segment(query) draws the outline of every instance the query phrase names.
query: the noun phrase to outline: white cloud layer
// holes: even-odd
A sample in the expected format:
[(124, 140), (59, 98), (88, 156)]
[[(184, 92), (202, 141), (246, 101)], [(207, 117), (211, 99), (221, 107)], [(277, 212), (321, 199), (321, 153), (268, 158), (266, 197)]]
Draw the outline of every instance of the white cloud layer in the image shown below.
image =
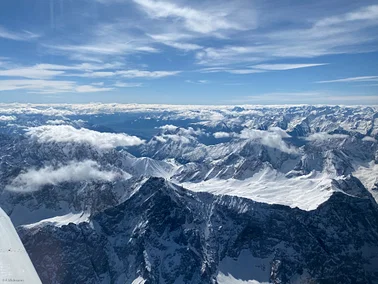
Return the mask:
[(3, 121), (12, 121), (16, 120), (16, 117), (14, 116), (8, 116), (0, 115), (0, 122)]
[(101, 170), (101, 166), (94, 161), (88, 160), (80, 162), (71, 162), (67, 165), (63, 165), (57, 168), (51, 166), (47, 166), (40, 169), (30, 169), (17, 176), (6, 188), (8, 190), (22, 192), (36, 191), (45, 185), (56, 185), (65, 182), (78, 182), (85, 181), (89, 182), (96, 181), (113, 181), (117, 179), (130, 177), (131, 176), (124, 172), (117, 172)]
[(231, 133), (223, 132), (216, 132), (214, 133), (213, 134), (213, 135), (216, 139), (225, 138), (231, 137), (232, 135)]
[(188, 144), (192, 141), (187, 137), (181, 135), (175, 134), (164, 134), (160, 136), (155, 136), (156, 140), (160, 141), (161, 143), (165, 143), (168, 141), (166, 140), (171, 140), (177, 143)]
[(58, 125), (67, 124), (70, 122), (65, 120), (60, 119), (56, 119), (54, 120), (48, 120), (47, 119), (46, 124), (54, 125)]
[(275, 105), (278, 101), (281, 105), (286, 104), (328, 104), (333, 105), (337, 104), (344, 105), (362, 105), (360, 104), (369, 105), (378, 105), (378, 96), (374, 95), (365, 95), (360, 93), (350, 94), (346, 95), (345, 93), (324, 90), (322, 91), (296, 92), (286, 92), (268, 93), (255, 95), (251, 96), (241, 97), (241, 98), (229, 101), (233, 103), (252, 104), (266, 104)]
[(329, 134), (325, 132), (320, 132), (309, 135), (306, 139), (306, 140), (311, 141), (324, 141), (334, 139), (345, 139), (349, 136), (348, 135), (342, 134)]
[(166, 124), (168, 125), (160, 126), (159, 128), (165, 131), (174, 131), (178, 129), (178, 127), (174, 125), (170, 125)]
[(37, 139), (38, 142), (43, 143), (49, 143), (53, 142), (60, 143), (82, 143), (89, 144), (100, 149), (109, 149), (121, 146), (126, 147), (139, 145), (144, 143), (144, 141), (137, 137), (128, 135), (123, 133), (103, 133), (83, 128), (78, 129), (68, 125), (44, 125), (46, 126), (32, 127), (27, 129), (26, 134), (32, 138)]
[(294, 147), (290, 147), (281, 139), (287, 137), (291, 137), (281, 129), (273, 127), (267, 131), (252, 129), (243, 129), (241, 132), (239, 137), (243, 139), (254, 140), (260, 140), (261, 144), (272, 148), (275, 148), (287, 153), (295, 153), (298, 151)]

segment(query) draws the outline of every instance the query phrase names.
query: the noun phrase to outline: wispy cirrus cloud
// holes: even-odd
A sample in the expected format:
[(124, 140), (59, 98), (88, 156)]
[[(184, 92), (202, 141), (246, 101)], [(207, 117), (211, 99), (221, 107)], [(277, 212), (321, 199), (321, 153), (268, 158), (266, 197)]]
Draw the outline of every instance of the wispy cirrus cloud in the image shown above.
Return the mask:
[[(165, 77), (174, 76), (182, 71), (172, 71), (158, 70), (154, 71), (133, 69), (129, 70), (122, 70), (123, 64), (114, 61), (114, 63), (98, 64), (85, 63), (73, 65), (45, 64), (38, 64), (31, 66), (14, 67), (6, 69), (0, 69), (0, 77), (6, 77), (6, 79), (0, 80), (0, 92), (5, 91), (24, 90), (30, 93), (50, 94), (57, 93), (84, 93), (105, 92), (114, 90), (115, 88), (138, 87), (142, 86), (142, 83), (126, 82), (120, 83), (121, 78), (129, 79), (133, 78), (146, 79), (157, 79)], [(96, 81), (89, 84), (83, 84), (73, 78), (85, 78)], [(106, 87), (103, 81), (98, 82), (97, 79), (113, 79), (118, 81), (116, 83), (108, 82)], [(59, 79), (70, 77), (71, 80), (61, 80)]]
[(72, 71), (83, 72), (75, 74), (75, 76), (90, 77), (106, 77), (110, 72), (101, 71), (101, 72), (97, 70), (101, 70), (118, 69), (124, 65), (117, 62), (116, 63), (98, 64), (80, 63), (82, 64), (70, 65), (44, 64), (45, 63), (38, 64), (31, 66), (11, 67), (0, 69), (0, 76), (5, 77), (18, 77), (34, 79), (48, 79), (60, 76), (68, 76), (67, 71)]
[(224, 72), (232, 74), (237, 74), (241, 75), (267, 72), (272, 71), (283, 71), (302, 68), (307, 68), (321, 66), (329, 64), (327, 63), (316, 63), (312, 64), (261, 64), (249, 66), (247, 66), (247, 68), (242, 69), (225, 67), (223, 66), (216, 67), (212, 67), (200, 69), (200, 72), (207, 73), (215, 73)]
[[(28, 66), (16, 67), (0, 70), (0, 77), (7, 77), (7, 79), (0, 80), (0, 91), (7, 91), (24, 90), (29, 93), (49, 94), (60, 93), (89, 93), (110, 91), (115, 88), (109, 87), (94, 86), (85, 84), (81, 84), (75, 81), (69, 80), (56, 80), (57, 77), (67, 76), (66, 70), (80, 71), (95, 70), (103, 68), (115, 68), (119, 64), (106, 64), (102, 66), (90, 64), (68, 65), (38, 64), (33, 66)], [(101, 77), (105, 77), (102, 73)]]
[(265, 72), (263, 70), (247, 69), (228, 69), (230, 70), (225, 70), (225, 72), (233, 74), (243, 75), (248, 74), (252, 74)]
[(344, 83), (363, 82), (378, 82), (378, 76), (361, 76), (357, 77), (354, 77), (344, 78), (332, 80), (319, 81), (316, 83)]
[(100, 87), (96, 87), (88, 85), (79, 85), (76, 81), (54, 80), (19, 80), (16, 79), (12, 80), (0, 80), (0, 92), (4, 91), (8, 91), (23, 90), (29, 93), (47, 94), (66, 93), (82, 93), (103, 92), (112, 90), (112, 88)]
[(226, 47), (217, 48), (209, 47), (197, 52), (195, 56), (197, 63), (201, 65), (215, 66), (230, 65), (240, 63), (245, 63), (258, 62), (263, 61), (264, 52), (263, 48), (250, 46), (224, 46)]
[(327, 63), (315, 63), (313, 64), (260, 64), (251, 66), (251, 68), (260, 69), (268, 71), (279, 71), (296, 69), (303, 68), (307, 68), (321, 66), (329, 64)]
[(80, 85), (82, 86), (77, 86), (75, 89), (76, 92), (81, 93), (88, 93), (101, 92), (110, 91), (114, 89), (115, 88), (110, 88), (98, 87), (90, 85)]
[[(33, 66), (27, 66), (12, 68), (0, 69), (0, 76), (7, 77), (20, 77), (34, 79), (47, 79), (60, 76), (96, 78), (100, 78), (118, 76), (128, 78), (160, 78), (179, 74), (182, 71), (174, 71), (158, 70), (154, 71), (134, 69), (122, 70), (123, 64), (115, 63), (109, 63), (104, 65), (83, 63), (78, 65), (64, 65), (42, 64), (37, 64)], [(76, 71), (76, 73), (68, 73), (65, 71)]]
[(25, 31), (19, 32), (12, 31), (2, 26), (0, 26), (0, 38), (3, 38), (11, 40), (20, 41), (27, 41), (35, 39), (39, 37), (40, 37), (40, 35), (33, 33), (29, 31)]
[(95, 72), (75, 73), (69, 73), (65, 74), (65, 76), (72, 77), (76, 77), (93, 78), (101, 78), (114, 77), (116, 74), (116, 72), (110, 71), (97, 71)]
[(132, 69), (132, 70), (107, 71), (102, 72), (96, 71), (98, 72), (78, 73), (71, 73), (64, 75), (66, 76), (75, 77), (98, 78), (115, 77), (132, 78), (136, 78), (155, 79), (160, 78), (177, 75), (178, 74), (182, 72), (180, 71), (167, 71), (159, 70), (155, 71), (143, 70)]
[(376, 21), (378, 20), (378, 5), (369, 5), (371, 6), (362, 7), (354, 11), (350, 12), (340, 15), (328, 17), (321, 20), (316, 23), (314, 27), (327, 27), (334, 26), (339, 24), (354, 23), (366, 25), (377, 25)]
[(15, 79), (11, 80), (0, 80), (0, 91), (26, 90), (28, 91), (35, 92), (41, 91), (42, 92), (68, 92), (75, 89), (76, 83), (72, 81), (47, 80), (22, 80)]
[(208, 80), (185, 80), (186, 83), (195, 84), (207, 84), (211, 82)]
[(19, 77), (35, 79), (47, 79), (52, 78), (65, 73), (64, 71), (51, 70), (42, 68), (37, 65), (35, 66), (30, 67), (12, 68), (13, 69), (0, 70), (0, 76), (7, 77)]
[(115, 87), (122, 88), (127, 88), (140, 87), (144, 85), (141, 83), (125, 82), (117, 81), (114, 85)]
[(104, 43), (100, 42), (96, 43), (79, 45), (47, 45), (45, 47), (64, 52), (77, 52), (80, 54), (88, 54), (111, 55), (121, 55), (127, 53), (134, 53), (141, 52), (154, 53), (158, 52), (158, 49), (148, 46), (135, 46), (131, 41), (128, 43), (118, 43), (114, 42), (110, 45), (104, 42)]
[(227, 73), (241, 75), (251, 74), (258, 73), (262, 73), (266, 71), (264, 70), (254, 69), (246, 68), (242, 69), (230, 67), (220, 66), (219, 67), (215, 67), (203, 68), (199, 70), (198, 71), (202, 73)]
[(269, 29), (262, 33), (257, 30), (250, 32), (243, 41), (243, 44), (218, 47), (217, 48), (211, 47), (198, 51), (196, 55), (197, 63), (203, 65), (217, 65), (236, 64), (252, 62), (260, 62), (283, 58), (309, 58), (333, 54), (356, 53), (377, 50), (378, 36), (374, 27), (378, 27), (378, 4), (359, 8), (354, 11), (329, 17), (319, 18), (312, 22), (303, 22), (303, 27), (298, 27), (282, 29)]
[(129, 78), (160, 78), (169, 76), (173, 76), (178, 74), (182, 71), (156, 71), (136, 70), (125, 70), (123, 71), (117, 71), (116, 74), (122, 76), (120, 77)]
[(125, 20), (114, 20), (110, 22), (99, 22), (95, 23), (94, 27), (89, 29), (73, 43), (69, 42), (52, 41), (41, 44), (46, 52), (56, 55), (62, 55), (74, 60), (98, 62), (108, 62), (114, 58), (119, 59), (120, 56), (128, 56), (138, 54), (152, 54), (160, 52), (153, 44), (153, 40), (148, 36), (141, 33), (136, 34), (132, 32), (133, 26), (136, 22)]
[(199, 33), (213, 33), (220, 30), (226, 30), (230, 29), (239, 30), (244, 29), (238, 23), (228, 20), (225, 14), (221, 13), (210, 13), (205, 10), (196, 9), (188, 6), (180, 6), (173, 2), (164, 1), (142, 0), (132, 0), (141, 7), (141, 9), (145, 12), (152, 18), (158, 19), (159, 18), (174, 18), (182, 22), (187, 30)]
[(102, 64), (96, 63), (97, 64), (91, 63), (83, 63), (71, 65), (48, 64), (41, 63), (34, 66), (37, 68), (48, 70), (68, 70), (89, 71), (99, 70), (114, 69), (124, 68), (124, 63), (118, 62), (110, 62), (108, 63), (100, 63)]
[[(302, 69), (310, 75), (315, 73), (303, 69), (322, 68), (324, 77), (306, 80), (310, 76), (298, 76), (298, 90), (305, 90), (304, 85), (315, 94), (320, 85), (310, 83), (319, 79), (321, 83), (352, 82), (375, 82), (374, 76), (347, 78), (346, 72), (334, 73), (330, 76), (331, 69), (335, 70), (344, 63), (333, 59), (336, 54), (351, 54), (378, 51), (378, 5), (364, 0), (358, 2), (337, 0), (333, 1), (320, 0), (315, 3), (295, 1), (290, 6), (281, 1), (259, 1), (237, 0), (233, 1), (145, 0), (96, 0), (87, 5), (80, 5), (76, 2), (66, 6), (64, 0), (61, 10), (56, 4), (53, 8), (56, 15), (53, 25), (42, 26), (37, 23), (20, 22), (16, 25), (6, 21), (0, 28), (0, 41), (19, 46), (20, 56), (12, 51), (7, 53), (8, 48), (4, 48), (6, 59), (0, 59), (0, 90), (21, 90), (25, 93), (110, 92), (117, 89), (144, 86), (146, 92), (154, 84), (152, 80), (167, 79), (180, 75), (182, 83), (202, 84), (200, 78), (235, 86), (244, 94), (252, 84), (261, 93), (276, 92), (287, 93), (289, 83), (296, 84), (294, 76), (283, 78), (286, 70)], [(218, 84), (210, 84), (207, 89), (226, 97), (225, 91), (216, 90)], [(44, 36), (37, 39), (38, 35), (19, 29), (23, 26)], [(176, 88), (176, 83), (168, 86), (167, 97), (171, 94), (170, 90)], [(327, 54), (327, 61), (313, 59)], [(276, 84), (263, 84), (271, 80), (278, 80)], [(300, 101), (308, 97), (295, 96)], [(332, 68), (325, 67), (328, 62), (332, 64)], [(208, 73), (202, 78), (198, 73)], [(362, 58), (370, 55), (355, 55)], [(111, 96), (117, 98), (115, 91)], [(355, 84), (356, 88), (363, 86)], [(235, 91), (231, 96), (237, 96)]]
[(149, 35), (155, 42), (181, 50), (188, 51), (198, 50), (203, 48), (203, 47), (195, 43), (191, 43), (187, 41), (192, 40), (193, 40), (193, 37), (189, 35), (182, 34), (176, 33), (178, 34), (149, 34)]

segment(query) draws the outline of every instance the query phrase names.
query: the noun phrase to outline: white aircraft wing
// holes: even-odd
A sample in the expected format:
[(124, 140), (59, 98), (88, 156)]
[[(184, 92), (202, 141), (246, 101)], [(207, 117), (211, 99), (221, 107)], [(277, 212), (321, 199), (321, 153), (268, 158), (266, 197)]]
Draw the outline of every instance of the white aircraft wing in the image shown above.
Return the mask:
[(0, 207), (0, 284), (14, 283), (27, 284), (38, 284), (42, 283), (26, 251), (10, 219)]

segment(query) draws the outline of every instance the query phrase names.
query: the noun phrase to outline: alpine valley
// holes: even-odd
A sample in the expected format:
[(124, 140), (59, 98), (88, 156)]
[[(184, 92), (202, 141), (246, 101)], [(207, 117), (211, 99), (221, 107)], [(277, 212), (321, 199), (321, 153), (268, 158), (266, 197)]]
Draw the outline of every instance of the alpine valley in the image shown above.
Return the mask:
[(0, 206), (12, 221), (43, 283), (112, 283), (116, 284), (181, 283), (245, 284), (254, 283), (378, 283), (378, 107), (312, 106), (199, 106), (98, 104), (66, 105), (0, 104)]

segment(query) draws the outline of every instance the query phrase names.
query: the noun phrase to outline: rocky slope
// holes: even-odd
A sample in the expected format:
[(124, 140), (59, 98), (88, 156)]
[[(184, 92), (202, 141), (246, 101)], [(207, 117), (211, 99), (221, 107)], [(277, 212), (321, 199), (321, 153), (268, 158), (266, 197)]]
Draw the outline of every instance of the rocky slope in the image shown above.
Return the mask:
[(310, 212), (278, 205), (270, 205), (236, 197), (224, 196), (217, 197), (206, 193), (192, 193), (158, 178), (150, 178), (129, 198), (120, 204), (91, 216), (88, 222), (64, 225), (60, 227), (50, 225), (25, 228), (18, 230), (44, 283), (131, 283), (136, 279), (144, 279), (145, 283), (224, 283), (225, 275), (237, 279), (276, 283), (376, 283), (378, 279), (378, 206), (358, 181), (353, 178), (345, 180), (342, 186), (358, 196), (336, 193), (316, 210)]
[(222, 107), (97, 105), (0, 105), (0, 115), (10, 117), (0, 123), (0, 205), (13, 221), (43, 283), (328, 283), (378, 283), (378, 191), (378, 113), (375, 107), (304, 106), (282, 107)]

